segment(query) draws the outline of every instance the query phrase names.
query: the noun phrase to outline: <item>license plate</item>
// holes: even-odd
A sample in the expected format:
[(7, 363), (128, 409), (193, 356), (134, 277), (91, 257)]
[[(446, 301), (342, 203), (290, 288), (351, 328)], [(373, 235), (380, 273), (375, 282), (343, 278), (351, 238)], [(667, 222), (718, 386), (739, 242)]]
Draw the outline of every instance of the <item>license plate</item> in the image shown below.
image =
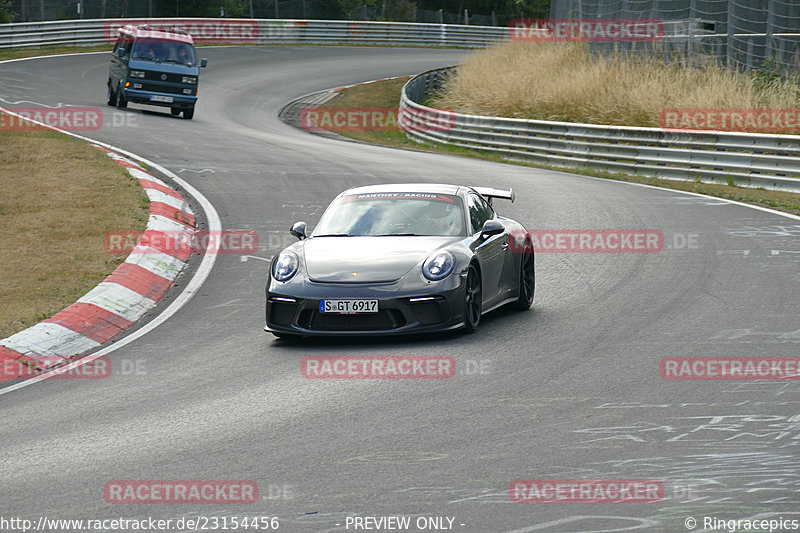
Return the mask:
[(151, 96), (151, 101), (163, 102), (167, 103), (171, 103), (173, 102), (173, 98), (172, 96), (152, 95)]
[(378, 300), (367, 300), (346, 299), (342, 300), (320, 300), (319, 313), (350, 314), (373, 313), (378, 313)]

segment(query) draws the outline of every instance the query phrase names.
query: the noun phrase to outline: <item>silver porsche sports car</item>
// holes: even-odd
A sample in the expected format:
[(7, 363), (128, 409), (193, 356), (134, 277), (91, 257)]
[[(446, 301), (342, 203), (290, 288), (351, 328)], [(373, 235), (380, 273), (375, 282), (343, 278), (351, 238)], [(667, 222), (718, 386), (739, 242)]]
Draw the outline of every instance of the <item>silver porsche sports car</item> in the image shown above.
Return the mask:
[(496, 214), (492, 206), (493, 198), (514, 200), (514, 191), (440, 184), (388, 184), (354, 188), (344, 191), (333, 200), (309, 236), (305, 222), (295, 222), (290, 232), (300, 240), (285, 248), (272, 259), (266, 289), (266, 330), (279, 337), (299, 335), (376, 335), (432, 332), (462, 328), (471, 333), (477, 328), (483, 314), (506, 304), (521, 310), (527, 310), (533, 302), (535, 283), (533, 246), (530, 237), (519, 223)]

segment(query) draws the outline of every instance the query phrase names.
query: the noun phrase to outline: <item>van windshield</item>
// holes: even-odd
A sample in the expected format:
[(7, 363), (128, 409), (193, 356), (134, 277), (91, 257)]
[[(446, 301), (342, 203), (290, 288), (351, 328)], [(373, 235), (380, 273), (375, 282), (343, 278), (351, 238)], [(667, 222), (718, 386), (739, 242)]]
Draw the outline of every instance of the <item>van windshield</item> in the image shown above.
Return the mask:
[(190, 44), (179, 42), (150, 39), (138, 39), (135, 44), (133, 50), (132, 58), (138, 60), (152, 61), (159, 63), (165, 62), (181, 64), (189, 66), (194, 66), (196, 62), (195, 54), (193, 48)]

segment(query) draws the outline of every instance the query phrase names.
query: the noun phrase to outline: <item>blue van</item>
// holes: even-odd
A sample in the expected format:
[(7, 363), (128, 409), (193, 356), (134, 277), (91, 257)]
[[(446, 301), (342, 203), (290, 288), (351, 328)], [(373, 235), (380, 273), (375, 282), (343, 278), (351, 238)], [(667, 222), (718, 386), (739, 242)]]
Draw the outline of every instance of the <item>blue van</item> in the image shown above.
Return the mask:
[(183, 31), (172, 28), (143, 25), (128, 25), (118, 29), (119, 35), (110, 61), (107, 98), (108, 105), (123, 109), (129, 102), (134, 103), (169, 107), (173, 116), (183, 113), (185, 120), (193, 117), (198, 91), (199, 67), (206, 67), (207, 59), (198, 60), (192, 37)]

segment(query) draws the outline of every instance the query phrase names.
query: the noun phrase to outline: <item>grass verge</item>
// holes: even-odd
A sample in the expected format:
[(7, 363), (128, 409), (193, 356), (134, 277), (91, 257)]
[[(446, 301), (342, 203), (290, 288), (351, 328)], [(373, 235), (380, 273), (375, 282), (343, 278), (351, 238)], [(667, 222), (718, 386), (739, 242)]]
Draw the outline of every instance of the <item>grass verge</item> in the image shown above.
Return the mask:
[[(494, 161), (555, 170), (603, 178), (644, 184), (708, 195), (742, 202), (800, 215), (800, 194), (754, 188), (709, 184), (693, 181), (680, 181), (594, 171), (586, 169), (574, 169), (523, 162), (509, 161), (494, 153), (429, 143), (418, 143), (407, 138), (404, 133), (395, 129), (388, 131), (335, 131), (340, 135), (361, 141), (378, 144), (472, 157)], [(342, 90), (339, 97), (322, 107), (333, 109), (345, 108), (350, 109), (393, 109), (396, 115), (401, 89), (408, 78), (398, 79), (365, 84)]]
[[(115, 230), (144, 230), (149, 212), (149, 201), (139, 183), (103, 152), (82, 141), (44, 129), (33, 131), (0, 131), (0, 227), (0, 338), (4, 338), (51, 316), (74, 302), (105, 278), (126, 257), (107, 254), (104, 248), (104, 233)], [(8, 124), (8, 116), (0, 118)]]
[(50, 46), (38, 48), (26, 48), (0, 49), (0, 61), (12, 59), (17, 59), (41, 56), (88, 52), (111, 52), (112, 44), (107, 44), (88, 46)]

